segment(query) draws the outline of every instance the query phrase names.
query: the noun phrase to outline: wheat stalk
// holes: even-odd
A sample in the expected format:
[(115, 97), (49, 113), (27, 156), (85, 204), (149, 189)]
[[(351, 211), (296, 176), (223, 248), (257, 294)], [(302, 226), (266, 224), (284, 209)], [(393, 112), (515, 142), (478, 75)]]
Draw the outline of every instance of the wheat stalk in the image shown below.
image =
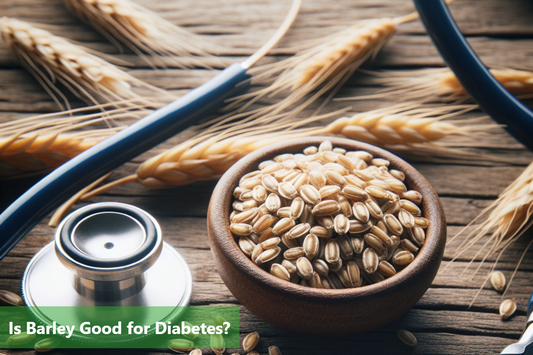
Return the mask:
[(120, 43), (122, 43), (144, 59), (149, 65), (165, 67), (167, 63), (182, 68), (198, 66), (205, 67), (215, 66), (220, 67), (225, 67), (224, 63), (209, 54), (218, 54), (221, 50), (219, 46), (204, 40), (201, 36), (193, 34), (163, 19), (153, 12), (136, 3), (126, 0), (64, 0), (64, 4), (71, 12), (105, 36), (109, 40), (120, 48)]
[[(440, 101), (445, 102), (459, 102), (471, 98), (452, 71), (448, 68), (432, 68), (430, 69), (400, 71), (381, 71), (383, 72), (363, 71), (372, 76), (368, 84), (385, 86), (386, 88), (378, 90), (376, 94), (335, 99), (335, 101), (368, 100), (367, 99), (395, 97), (402, 100)], [(533, 72), (506, 68), (500, 69), (490, 69), (491, 74), (511, 93), (515, 95), (529, 95), (533, 94)]]
[(172, 95), (131, 76), (114, 65), (93, 54), (87, 49), (69, 42), (61, 37), (55, 36), (49, 32), (38, 28), (27, 22), (4, 17), (0, 21), (0, 31), (4, 40), (13, 52), (53, 98), (61, 109), (63, 109), (62, 101), (69, 107), (68, 99), (56, 85), (58, 81), (77, 97), (91, 105), (101, 104), (132, 99), (139, 99), (142, 97), (134, 91), (143, 89), (143, 94), (154, 97), (159, 99), (147, 99), (146, 103), (156, 108), (175, 99)]
[[(0, 124), (0, 178), (12, 178), (41, 173), (48, 171), (62, 164), (75, 156), (125, 127), (129, 120), (135, 120), (151, 112), (142, 105), (134, 106), (132, 101), (127, 107), (112, 109), (111, 104), (102, 106), (79, 109), (66, 112), (34, 116)], [(91, 113), (86, 112), (94, 109), (104, 109)]]
[[(197, 181), (214, 179), (219, 177), (230, 167), (240, 159), (251, 152), (269, 144), (293, 138), (327, 134), (340, 135), (351, 139), (356, 131), (356, 139), (391, 148), (399, 146), (417, 149), (429, 153), (453, 155), (455, 150), (441, 148), (430, 143), (450, 135), (481, 134), (488, 128), (495, 125), (462, 126), (440, 120), (454, 117), (477, 107), (473, 105), (457, 105), (420, 107), (417, 103), (407, 103), (354, 115), (350, 118), (342, 117), (325, 126), (317, 127), (297, 128), (329, 117), (336, 113), (319, 116), (296, 122), (280, 123), (273, 123), (269, 126), (234, 130), (232, 126), (227, 127), (224, 133), (205, 132), (149, 159), (142, 163), (135, 174), (113, 181), (82, 196), (84, 200), (126, 183), (137, 182), (148, 188), (160, 188), (187, 184)], [(77, 201), (70, 201), (68, 205), (61, 208), (63, 212)], [(57, 221), (61, 218), (56, 214), (53, 221)], [(477, 120), (471, 119), (466, 122), (456, 121), (462, 123), (467, 123)], [(387, 129), (389, 133), (383, 134)]]
[[(477, 273), (489, 255), (497, 253), (497, 257), (490, 269), (487, 277), (480, 291), (489, 278), (490, 274), (494, 269), (504, 251), (521, 237), (524, 232), (532, 225), (533, 205), (533, 163), (531, 163), (516, 180), (511, 183), (499, 196), (496, 200), (483, 210), (472, 222), (453, 237), (449, 242), (449, 244), (465, 233), (470, 227), (475, 226), (466, 236), (459, 246), (452, 262), (475, 245), (486, 238), (485, 242), (472, 258), (471, 263), (478, 255), (485, 255), (475, 273)], [(533, 239), (524, 250), (519, 260), (512, 276), (506, 287), (506, 292), (524, 256), (533, 242)]]

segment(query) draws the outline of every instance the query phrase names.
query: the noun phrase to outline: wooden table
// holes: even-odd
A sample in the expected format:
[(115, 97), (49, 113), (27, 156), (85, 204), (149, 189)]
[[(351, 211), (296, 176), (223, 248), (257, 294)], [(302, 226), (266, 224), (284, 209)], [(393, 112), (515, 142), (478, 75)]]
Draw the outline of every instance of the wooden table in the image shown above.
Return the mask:
[[(527, 254), (506, 297), (516, 300), (519, 309), (509, 321), (502, 321), (497, 313), (502, 295), (485, 286), (473, 306), (468, 308), (484, 279), (493, 256), (481, 271), (471, 278), (480, 261), (479, 256), (462, 276), (474, 249), (450, 265), (457, 243), (447, 246), (441, 269), (432, 286), (412, 310), (393, 323), (371, 333), (339, 338), (308, 337), (289, 333), (265, 323), (241, 306), (241, 333), (258, 331), (262, 337), (258, 349), (263, 354), (271, 344), (279, 345), (284, 354), (385, 354), (496, 354), (519, 337), (526, 321), (525, 306), (533, 287), (533, 255)], [(209, 248), (206, 230), (206, 211), (211, 192), (216, 182), (203, 182), (171, 189), (150, 191), (138, 185), (125, 185), (91, 201), (119, 201), (136, 205), (153, 214), (160, 222), (166, 240), (182, 253), (191, 267), (194, 282), (191, 305), (239, 305), (217, 274)], [(228, 63), (240, 61), (273, 33), (289, 6), (288, 1), (262, 0), (139, 0), (143, 4), (166, 18), (195, 32), (216, 36), (228, 48), (223, 57)], [(503, 135), (485, 140), (486, 152), (510, 159), (515, 165), (488, 164), (479, 165), (431, 164), (411, 161), (427, 178), (442, 198), (448, 222), (448, 235), (452, 236), (467, 224), (515, 178), (532, 159), (532, 155), (510, 137)], [(451, 7), (456, 20), (474, 48), (487, 65), (533, 69), (533, 3), (525, 0), (458, 0)], [(162, 70), (155, 73), (132, 54), (117, 54), (117, 50), (91, 29), (81, 24), (66, 12), (59, 0), (5, 0), (0, 3), (0, 14), (51, 25), (52, 32), (81, 42), (90, 47), (112, 54), (136, 64), (132, 74), (140, 79), (181, 94), (216, 75), (216, 70)], [(281, 46), (285, 46), (337, 30), (359, 19), (407, 14), (414, 9), (410, 0), (339, 0), (335, 1), (305, 0), (300, 16)], [(56, 111), (57, 107), (35, 80), (21, 67), (3, 46), (0, 50), (0, 119), (5, 120), (19, 118), (31, 113)], [(440, 66), (443, 62), (420, 23), (417, 21), (399, 26), (398, 32), (379, 54), (370, 67), (395, 69)], [(52, 240), (54, 231), (43, 220), (0, 263), (0, 288), (20, 293), (21, 276), (28, 261), (44, 245)], [(36, 179), (31, 178), (0, 183), (0, 200), (3, 208)], [(519, 256), (531, 234), (506, 251), (497, 267), (509, 278)], [(143, 159), (177, 142), (177, 138), (124, 165), (117, 174), (132, 173)], [(418, 339), (418, 345), (412, 349), (401, 343), (394, 333), (400, 328), (411, 330)], [(371, 88), (361, 87), (354, 78), (339, 95), (366, 93)], [(354, 102), (354, 111), (362, 111), (389, 104), (385, 101)], [(0, 354), (16, 354), (25, 352), (0, 350)], [(277, 51), (281, 55), (291, 54), (286, 51)], [(459, 146), (466, 140), (456, 139)], [(55, 353), (68, 353), (58, 349)]]

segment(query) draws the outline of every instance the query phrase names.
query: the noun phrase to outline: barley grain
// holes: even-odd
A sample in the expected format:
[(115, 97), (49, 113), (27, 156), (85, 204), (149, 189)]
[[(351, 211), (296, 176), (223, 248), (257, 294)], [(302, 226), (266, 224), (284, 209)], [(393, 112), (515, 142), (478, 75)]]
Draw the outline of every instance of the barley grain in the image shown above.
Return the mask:
[(194, 344), (191, 340), (181, 339), (173, 339), (168, 341), (168, 348), (173, 351), (176, 352), (180, 353), (184, 352), (188, 352), (192, 350), (194, 346)]
[(397, 335), (398, 337), (405, 345), (413, 347), (417, 345), (417, 340), (415, 336), (410, 332), (406, 330), (402, 329), (401, 329), (397, 331)]
[(366, 248), (363, 253), (362, 262), (363, 262), (364, 270), (369, 274), (375, 273), (379, 265), (379, 258), (374, 249), (370, 248)]
[(319, 239), (316, 235), (312, 234), (308, 234), (305, 238), (303, 243), (302, 246), (304, 250), (305, 254), (305, 255), (309, 260), (313, 260), (317, 255), (319, 250), (319, 243), (320, 245)]
[(300, 246), (296, 247), (290, 248), (285, 251), (283, 255), (285, 259), (290, 260), (295, 260), (301, 257), (305, 256), (305, 251), (303, 247), (298, 247)]
[(513, 315), (516, 310), (517, 307), (515, 301), (508, 299), (503, 301), (500, 305), (499, 310), (500, 315), (503, 320), (507, 320), (508, 319)]
[(35, 351), (40, 353), (49, 352), (55, 349), (59, 346), (60, 342), (61, 341), (57, 338), (44, 338), (35, 343)]
[(305, 257), (300, 257), (296, 262), (297, 271), (298, 275), (304, 279), (305, 280), (309, 280), (312, 278), (313, 274), (313, 268), (311, 262)]
[(490, 281), (492, 286), (496, 291), (503, 292), (505, 288), (506, 283), (506, 279), (504, 275), (501, 271), (493, 271), (490, 276)]
[(18, 295), (12, 292), (5, 290), (0, 290), (0, 301), (7, 304), (15, 306), (24, 306), (24, 302), (22, 298)]

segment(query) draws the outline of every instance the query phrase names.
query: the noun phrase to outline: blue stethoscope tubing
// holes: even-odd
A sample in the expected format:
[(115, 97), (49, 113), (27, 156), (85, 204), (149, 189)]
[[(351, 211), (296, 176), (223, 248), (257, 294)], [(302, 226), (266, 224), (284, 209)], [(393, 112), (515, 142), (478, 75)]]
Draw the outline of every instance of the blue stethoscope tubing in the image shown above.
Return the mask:
[(415, 6), (426, 29), (442, 57), (471, 96), (487, 114), (500, 124), (504, 125), (506, 130), (516, 139), (529, 149), (533, 151), (533, 112), (511, 94), (493, 77), (474, 52), (469, 45), (456, 24), (444, 0), (414, 0)]
[(198, 122), (202, 116), (220, 106), (222, 102), (247, 85), (237, 85), (250, 77), (246, 74), (247, 66), (241, 63), (230, 66), (208, 82), (168, 105), (156, 111), (70, 160), (53, 171), (41, 180), (10, 205), (0, 216), (0, 260), (4, 257), (8, 252), (23, 236), (49, 213), (74, 194), (92, 182), (129, 160)]

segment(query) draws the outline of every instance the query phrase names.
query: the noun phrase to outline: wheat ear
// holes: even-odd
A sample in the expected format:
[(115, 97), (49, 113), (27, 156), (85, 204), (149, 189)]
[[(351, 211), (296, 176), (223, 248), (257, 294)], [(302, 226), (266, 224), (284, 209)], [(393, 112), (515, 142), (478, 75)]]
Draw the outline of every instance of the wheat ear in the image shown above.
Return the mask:
[[(518, 178), (501, 193), (498, 198), (480, 213), (472, 222), (453, 237), (449, 242), (449, 244), (464, 234), (470, 227), (475, 226), (466, 236), (459, 246), (452, 262), (458, 258), (477, 243), (486, 239), (483, 245), (471, 260), (470, 265), (477, 256), (483, 255), (482, 260), (475, 273), (479, 270), (486, 259), (491, 254), (498, 253), (497, 259), (490, 268), (489, 274), (495, 267), (503, 252), (523, 234), (533, 223), (532, 217), (533, 213), (533, 163), (531, 163)], [(518, 262), (513, 275), (514, 276), (521, 262), (531, 243), (530, 242)], [(506, 286), (506, 292), (510, 286), (510, 282)]]
[(71, 12), (101, 33), (109, 40), (120, 48), (120, 43), (122, 43), (144, 59), (150, 65), (163, 67), (171, 65), (183, 68), (190, 67), (226, 67), (225, 63), (209, 54), (217, 54), (222, 50), (218, 45), (208, 42), (200, 36), (191, 33), (163, 19), (153, 12), (136, 3), (126, 0), (64, 0), (64, 4)]
[[(355, 115), (349, 118), (345, 117), (338, 118), (328, 125), (324, 126), (295, 129), (295, 125), (282, 127), (286, 130), (275, 130), (280, 127), (274, 124), (270, 129), (274, 133), (260, 134), (255, 131), (250, 131), (244, 134), (237, 134), (227, 138), (223, 135), (215, 135), (207, 138), (199, 137), (180, 144), (147, 160), (138, 168), (136, 180), (147, 187), (162, 187), (186, 184), (195, 181), (217, 178), (239, 159), (252, 151), (272, 142), (304, 136), (328, 134), (338, 135), (383, 146), (429, 143), (450, 135), (473, 134), (486, 129), (487, 125), (471, 126), (461, 126), (448, 122), (441, 122), (445, 118), (450, 118), (472, 109), (474, 105), (421, 107), (414, 103), (398, 105), (391, 108), (375, 110)], [(302, 125), (323, 119), (325, 116), (318, 116), (299, 123)], [(258, 131), (264, 131), (263, 127)]]
[[(354, 97), (340, 98), (336, 98), (335, 101), (341, 101), (364, 100), (378, 98), (389, 98), (393, 97), (403, 100), (415, 100), (428, 101), (457, 102), (464, 101), (470, 97), (457, 78), (449, 68), (432, 68), (419, 70), (373, 72), (373, 71), (363, 71), (371, 76), (369, 84), (386, 86), (386, 88), (378, 90), (375, 94)], [(515, 95), (529, 95), (533, 94), (533, 72), (522, 70), (504, 68), (502, 69), (490, 69), (491, 74), (510, 92)]]
[(97, 107), (99, 111), (88, 113), (89, 109), (95, 111), (95, 107), (73, 110), (66, 112), (34, 116), (0, 124), (0, 178), (13, 178), (46, 172), (62, 164), (73, 157), (113, 134), (124, 128), (130, 121), (135, 120), (151, 112), (141, 105), (136, 107), (131, 105), (113, 110), (110, 104)]
[(66, 95), (56, 86), (57, 82), (61, 84), (76, 96), (90, 105), (102, 104), (117, 101), (128, 102), (127, 99), (138, 99), (142, 97), (135, 90), (142, 90), (143, 95), (157, 98), (159, 99), (147, 99), (146, 103), (155, 108), (176, 99), (166, 91), (159, 89), (131, 76), (114, 65), (89, 52), (90, 51), (84, 48), (36, 27), (29, 23), (14, 19), (3, 17), (0, 21), (0, 31), (4, 40), (26, 68), (30, 71), (61, 108), (64, 109), (62, 102), (70, 108)]

